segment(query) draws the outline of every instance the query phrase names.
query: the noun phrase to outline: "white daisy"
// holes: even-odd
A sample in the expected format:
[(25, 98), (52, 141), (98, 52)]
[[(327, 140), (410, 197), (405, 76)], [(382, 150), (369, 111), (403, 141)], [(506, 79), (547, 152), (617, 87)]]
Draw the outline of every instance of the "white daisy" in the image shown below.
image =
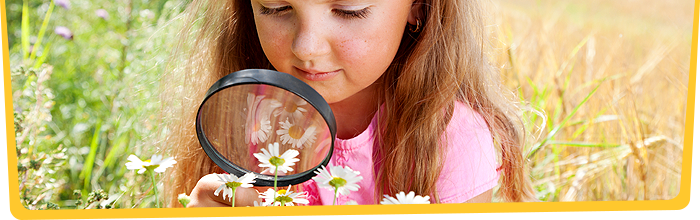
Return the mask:
[(264, 134), (269, 134), (271, 127), (269, 121), (266, 125), (264, 121), (257, 120), (256, 115), (258, 111), (257, 109), (260, 103), (264, 99), (264, 95), (256, 96), (252, 93), (248, 93), (247, 98), (247, 112), (246, 121), (247, 129), (245, 129), (245, 138), (244, 140), (246, 144), (251, 143), (254, 145), (257, 145), (260, 139), (266, 139), (268, 136)]
[(254, 129), (254, 133), (260, 144), (266, 141), (272, 132), (272, 128), (270, 118), (274, 110), (282, 106), (280, 102), (274, 99), (263, 99), (257, 109), (255, 124)]
[(142, 161), (136, 156), (132, 154), (127, 159), (130, 161), (125, 164), (128, 170), (138, 170), (138, 174), (143, 174), (145, 171), (150, 170), (155, 172), (160, 173), (164, 172), (167, 168), (172, 167), (176, 162), (173, 157), (169, 157), (165, 159), (160, 155), (154, 155), (149, 159)]
[(307, 196), (306, 192), (297, 193), (290, 191), (290, 185), (286, 190), (284, 189), (275, 192), (273, 189), (269, 189), (263, 193), (258, 196), (264, 200), (261, 206), (294, 206), (294, 204), (308, 204)]
[[(155, 173), (159, 173), (163, 172), (168, 168), (173, 166), (176, 162), (171, 156), (165, 159), (160, 155), (152, 155), (151, 159), (149, 159), (142, 161), (136, 156), (132, 154), (127, 159), (130, 161), (125, 164), (128, 170), (138, 170), (138, 174), (142, 174), (147, 171), (151, 171), (150, 173), (152, 180), (153, 188), (157, 189), (155, 178)], [(158, 199), (158, 190), (154, 190), (156, 206), (158, 208), (160, 208), (160, 204)]]
[(363, 178), (358, 171), (355, 171), (348, 167), (334, 166), (326, 167), (322, 165), (322, 168), (318, 168), (317, 171), (313, 171), (318, 175), (312, 178), (321, 187), (329, 189), (336, 192), (335, 196), (339, 195), (337, 194), (348, 195), (352, 191), (357, 191), (360, 187), (357, 183)]
[(240, 177), (240, 178), (232, 174), (215, 174), (223, 184), (218, 187), (214, 194), (217, 197), (223, 189), (223, 198), (226, 200), (227, 197), (232, 198), (235, 189), (239, 187), (247, 188), (254, 187), (251, 183), (255, 183), (255, 174), (251, 173), (247, 173)]
[(183, 207), (187, 207), (187, 206), (190, 201), (190, 197), (185, 194), (187, 193), (182, 193), (178, 195), (178, 199), (179, 203), (183, 205)]
[(254, 201), (253, 204), (254, 208), (255, 207), (265, 206), (262, 202)]
[(312, 125), (304, 130), (300, 125), (296, 124), (291, 124), (287, 119), (283, 122), (279, 122), (282, 127), (281, 129), (276, 131), (277, 135), (281, 135), (282, 144), (286, 144), (288, 143), (297, 148), (303, 149), (303, 147), (310, 147), (316, 139), (316, 126)]
[(356, 201), (352, 200), (348, 201), (343, 205), (358, 205), (358, 203)]
[(276, 110), (272, 113), (276, 116), (279, 116), (281, 120), (282, 119), (288, 120), (290, 115), (292, 116), (292, 120), (295, 121), (301, 120), (303, 117), (303, 113), (308, 111), (300, 106), (308, 105), (306, 101), (302, 99), (300, 99), (296, 101), (287, 101), (284, 105), (284, 107)]
[(279, 143), (268, 144), (268, 149), (262, 148), (262, 153), (256, 153), (252, 154), (262, 163), (258, 166), (272, 170), (277, 169), (277, 172), (281, 172), (286, 173), (293, 170), (292, 166), (300, 160), (295, 156), (299, 155), (299, 152), (293, 149), (289, 149), (280, 155), (279, 152)]
[(391, 197), (387, 195), (384, 195), (385, 198), (379, 203), (385, 205), (390, 204), (430, 204), (430, 197), (428, 196), (418, 196), (412, 191), (411, 191), (407, 194), (405, 194), (402, 190), (400, 193), (396, 194), (396, 198)]

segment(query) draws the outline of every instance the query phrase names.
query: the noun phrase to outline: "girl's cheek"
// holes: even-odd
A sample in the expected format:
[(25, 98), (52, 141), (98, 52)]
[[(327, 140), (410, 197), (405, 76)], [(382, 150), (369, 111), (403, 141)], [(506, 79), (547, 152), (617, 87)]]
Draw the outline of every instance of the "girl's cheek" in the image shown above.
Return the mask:
[(258, 27), (258, 36), (260, 40), (261, 44), (266, 55), (273, 65), (277, 65), (284, 56), (285, 58), (284, 52), (289, 50), (284, 50), (291, 47), (291, 42), (290, 35), (288, 30), (282, 26), (278, 24), (261, 22)]
[(372, 37), (360, 37), (355, 40), (350, 40), (343, 46), (345, 50), (344, 54), (348, 57), (347, 60), (354, 66), (360, 70), (363, 76), (373, 80), (377, 78), (384, 73), (391, 63), (394, 58), (398, 46), (384, 38)]
[(358, 66), (362, 66), (370, 63), (366, 62), (372, 59), (368, 55), (372, 53), (372, 48), (369, 41), (361, 37), (352, 38), (343, 40), (338, 44), (340, 54), (347, 65)]

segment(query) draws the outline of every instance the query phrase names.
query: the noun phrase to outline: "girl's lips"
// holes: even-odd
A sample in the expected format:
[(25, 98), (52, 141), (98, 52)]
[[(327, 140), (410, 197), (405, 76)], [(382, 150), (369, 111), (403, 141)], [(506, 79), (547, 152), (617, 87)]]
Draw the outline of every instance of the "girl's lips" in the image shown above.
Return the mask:
[(321, 72), (310, 70), (305, 70), (295, 67), (294, 68), (299, 75), (305, 79), (309, 80), (310, 81), (325, 81), (330, 79), (337, 75), (339, 72), (340, 74), (340, 69), (334, 71), (328, 72)]

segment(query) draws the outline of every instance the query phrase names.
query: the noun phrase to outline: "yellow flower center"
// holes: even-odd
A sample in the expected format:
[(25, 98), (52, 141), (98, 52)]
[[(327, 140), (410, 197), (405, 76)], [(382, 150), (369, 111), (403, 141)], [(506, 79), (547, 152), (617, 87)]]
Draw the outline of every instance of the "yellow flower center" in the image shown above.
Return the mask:
[(285, 162), (285, 160), (277, 156), (272, 156), (269, 160), (270, 163), (275, 166), (282, 166)]
[(296, 139), (300, 139), (302, 136), (304, 131), (303, 130), (300, 126), (296, 125), (295, 125), (289, 128), (289, 136), (292, 138)]
[(238, 187), (242, 185), (242, 183), (236, 182), (228, 182), (227, 181), (226, 186), (232, 189), (236, 189)]
[(255, 123), (254, 126), (254, 131), (259, 131), (261, 127), (261, 123)]
[(274, 200), (283, 204), (289, 203), (293, 202), (293, 198), (290, 197), (285, 195), (287, 192), (287, 190), (283, 189), (277, 191), (277, 195)]
[(343, 179), (338, 177), (334, 177), (330, 182), (329, 180), (329, 185), (337, 189), (344, 186), (347, 182), (347, 181)]
[[(157, 165), (147, 165), (143, 167), (146, 168), (148, 170), (153, 170), (159, 166)], [(151, 163), (151, 160), (149, 159), (142, 161), (146, 163)]]
[(298, 107), (295, 103), (291, 102), (287, 102), (284, 108), (286, 112), (292, 113), (296, 111)]

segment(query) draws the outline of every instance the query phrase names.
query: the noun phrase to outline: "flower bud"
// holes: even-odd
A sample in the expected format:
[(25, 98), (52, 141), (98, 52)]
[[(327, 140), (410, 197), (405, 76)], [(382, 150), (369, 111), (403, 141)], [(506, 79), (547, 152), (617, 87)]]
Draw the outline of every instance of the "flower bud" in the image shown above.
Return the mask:
[(71, 3), (67, 0), (54, 0), (55, 5), (57, 5), (66, 9), (70, 9)]
[(95, 11), (95, 14), (99, 17), (105, 20), (107, 20), (109, 16), (108, 12), (104, 9), (99, 9)]
[(59, 26), (55, 28), (55, 33), (59, 35), (68, 40), (72, 40), (73, 38), (73, 34), (67, 27), (61, 26)]

